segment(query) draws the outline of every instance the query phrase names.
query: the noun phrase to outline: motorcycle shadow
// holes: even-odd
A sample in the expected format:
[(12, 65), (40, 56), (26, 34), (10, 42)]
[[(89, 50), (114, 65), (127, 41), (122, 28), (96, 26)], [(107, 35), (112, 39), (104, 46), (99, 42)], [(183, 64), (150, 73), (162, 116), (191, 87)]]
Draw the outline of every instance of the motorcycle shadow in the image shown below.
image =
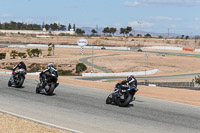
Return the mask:
[(50, 95), (43, 93), (39, 93), (40, 95), (51, 96), (55, 96), (57, 94), (55, 93), (54, 93)]
[[(121, 108), (127, 108), (134, 107), (134, 104), (130, 103), (132, 104), (129, 104), (128, 106), (124, 106)], [(113, 104), (109, 104), (112, 105), (120, 107), (119, 105), (112, 103)]]

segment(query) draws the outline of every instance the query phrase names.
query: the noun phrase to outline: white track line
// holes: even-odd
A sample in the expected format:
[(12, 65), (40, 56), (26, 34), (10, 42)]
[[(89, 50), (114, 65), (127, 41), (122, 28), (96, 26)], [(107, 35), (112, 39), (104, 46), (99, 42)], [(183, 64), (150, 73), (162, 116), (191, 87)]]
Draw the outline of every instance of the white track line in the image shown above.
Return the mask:
[(14, 116), (20, 118), (31, 121), (36, 122), (36, 123), (48, 126), (59, 129), (69, 131), (73, 133), (85, 133), (83, 132), (72, 129), (63, 127), (49, 123), (42, 121), (34, 119), (24, 116), (13, 113), (0, 109), (0, 112)]

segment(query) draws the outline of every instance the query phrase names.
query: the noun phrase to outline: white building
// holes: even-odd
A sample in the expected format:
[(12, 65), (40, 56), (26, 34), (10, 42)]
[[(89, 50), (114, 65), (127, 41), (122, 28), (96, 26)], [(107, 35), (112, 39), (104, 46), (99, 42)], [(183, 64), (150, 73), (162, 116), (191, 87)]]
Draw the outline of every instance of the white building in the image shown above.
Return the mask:
[(28, 34), (43, 35), (50, 35), (48, 34), (58, 35), (64, 33), (62, 34), (75, 35), (75, 32), (72, 28), (70, 31), (46, 31), (46, 29), (43, 29), (43, 31), (41, 30), (42, 31), (36, 30), (0, 30), (0, 33), (7, 34)]

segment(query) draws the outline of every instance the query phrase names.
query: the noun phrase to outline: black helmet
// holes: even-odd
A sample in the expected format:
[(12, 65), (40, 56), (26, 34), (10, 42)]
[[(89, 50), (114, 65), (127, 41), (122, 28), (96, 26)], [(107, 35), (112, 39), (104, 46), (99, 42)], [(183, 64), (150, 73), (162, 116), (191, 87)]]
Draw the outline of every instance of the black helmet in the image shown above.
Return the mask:
[(129, 75), (127, 78), (127, 81), (131, 81), (134, 77), (133, 75)]
[(21, 60), (20, 64), (24, 64), (23, 60), (22, 62)]

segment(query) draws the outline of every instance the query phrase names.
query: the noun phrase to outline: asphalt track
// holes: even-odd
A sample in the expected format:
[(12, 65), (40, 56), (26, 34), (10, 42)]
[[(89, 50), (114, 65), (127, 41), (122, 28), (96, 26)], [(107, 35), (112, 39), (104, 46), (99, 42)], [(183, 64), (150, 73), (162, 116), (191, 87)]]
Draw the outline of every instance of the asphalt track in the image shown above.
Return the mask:
[(7, 87), (8, 76), (4, 76), (0, 75), (0, 109), (42, 121), (83, 132), (90, 133), (160, 133), (200, 133), (200, 107), (184, 104), (172, 102), (137, 96), (135, 101), (128, 107), (124, 108), (113, 105), (106, 105), (105, 100), (110, 91), (101, 90), (97, 89), (65, 84), (60, 84), (55, 91), (55, 95), (51, 96), (47, 96), (39, 94), (35, 94), (35, 88), (37, 81), (33, 79), (26, 79), (25, 81), (24, 88)]

